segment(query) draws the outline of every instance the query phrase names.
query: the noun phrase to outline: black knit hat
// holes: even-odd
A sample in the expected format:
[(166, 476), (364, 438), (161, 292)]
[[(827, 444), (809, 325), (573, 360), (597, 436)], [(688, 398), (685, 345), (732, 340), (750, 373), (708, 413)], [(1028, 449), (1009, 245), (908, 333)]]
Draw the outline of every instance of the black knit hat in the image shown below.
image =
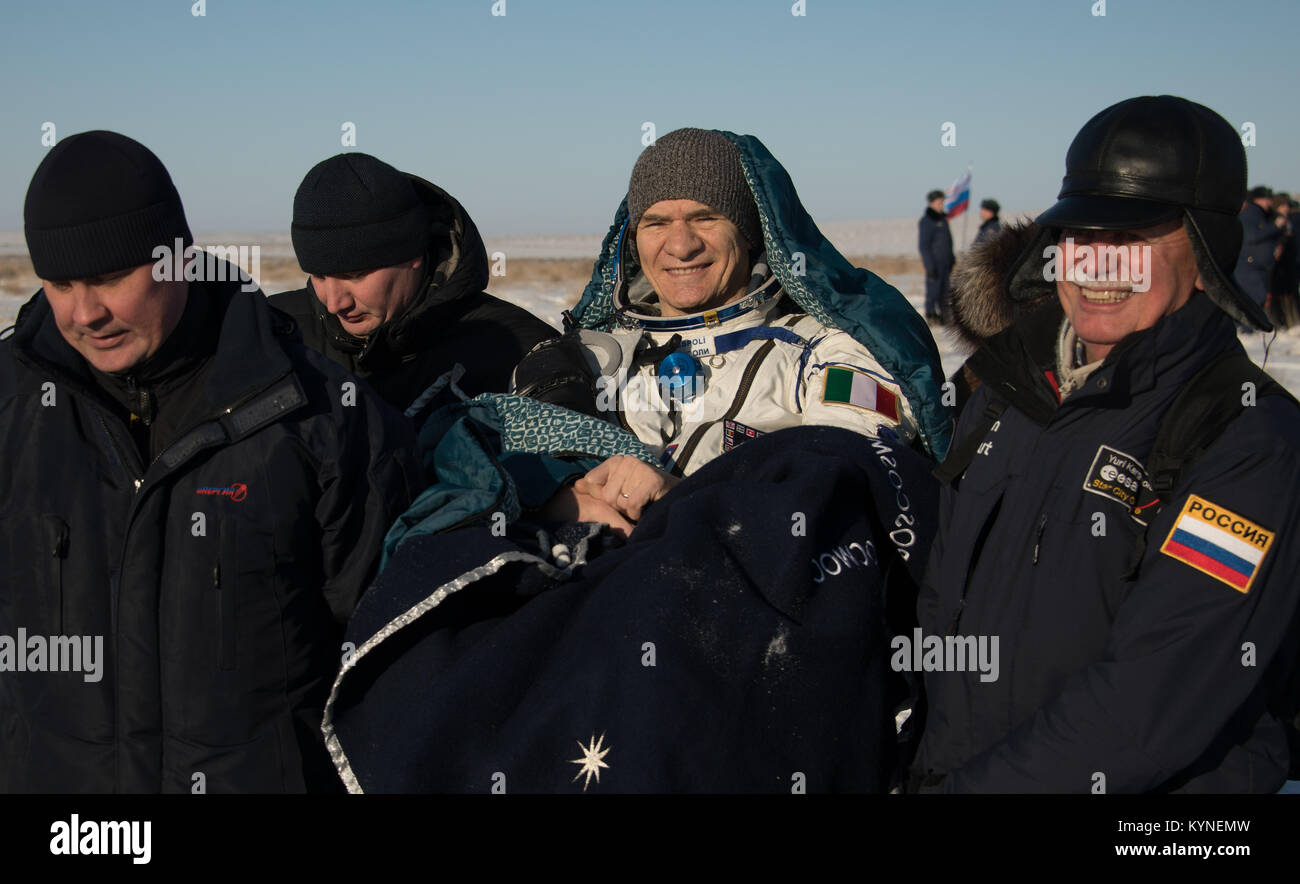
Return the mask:
[(764, 246), (761, 224), (752, 193), (745, 178), (738, 147), (721, 132), (695, 128), (681, 128), (665, 134), (640, 154), (633, 168), (628, 189), (628, 210), (631, 229), (635, 229), (643, 213), (660, 200), (691, 199), (707, 205), (721, 213), (737, 227), (753, 249), (761, 250)]
[(932, 190), (928, 192), (926, 199), (927, 204), (937, 199), (941, 199), (945, 197), (945, 192), (941, 190)]
[(304, 272), (320, 275), (354, 272), (389, 266), (423, 255), (429, 243), (429, 218), (410, 176), (365, 153), (344, 153), (318, 163), (306, 174), (295, 195), (291, 233), (297, 259)]
[(985, 199), (980, 203), (980, 208), (993, 212), (996, 216), (1000, 211), (1000, 205), (995, 199)]
[(29, 254), (38, 278), (50, 280), (84, 279), (156, 262), (158, 245), (173, 249), (178, 238), (186, 248), (193, 241), (179, 196), (167, 171), (157, 156), (139, 142), (115, 132), (98, 130), (70, 135), (51, 148), (36, 170), (29, 185), (24, 206), (24, 225)]

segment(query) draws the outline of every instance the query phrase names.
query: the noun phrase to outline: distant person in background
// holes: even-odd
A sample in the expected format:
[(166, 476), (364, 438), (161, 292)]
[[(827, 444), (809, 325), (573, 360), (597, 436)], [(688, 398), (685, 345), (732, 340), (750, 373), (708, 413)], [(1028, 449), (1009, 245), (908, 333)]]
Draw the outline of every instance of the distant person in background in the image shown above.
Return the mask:
[(971, 245), (977, 245), (1001, 230), (1002, 225), (999, 218), (1000, 206), (996, 200), (986, 199), (981, 202), (980, 209), (981, 225)]
[(1266, 309), (1272, 322), (1280, 328), (1285, 329), (1297, 324), (1296, 308), (1297, 286), (1300, 276), (1297, 272), (1297, 251), (1295, 237), (1295, 217), (1292, 210), (1295, 204), (1286, 193), (1277, 193), (1274, 198), (1276, 216), (1283, 221), (1282, 234), (1275, 252), (1275, 258), (1269, 290), (1270, 296)]
[(1240, 215), (1243, 238), (1242, 246), (1234, 272), (1234, 281), (1262, 308), (1267, 300), (1276, 248), (1282, 236), (1285, 218), (1280, 218), (1281, 224), (1272, 216), (1273, 194), (1268, 187), (1258, 186), (1250, 190), (1247, 201)]
[(484, 293), (489, 277), (488, 256), (476, 226), (462, 207), (448, 192), (364, 153), (346, 153), (324, 160), (309, 171), (294, 196), (292, 239), (299, 264), (310, 275), (305, 288), (272, 296), (272, 305), (292, 315), (302, 328), (305, 343), (368, 382), (391, 405), (408, 412), (427, 392), (460, 390), (467, 396), (506, 390), (513, 367), (534, 345), (558, 333), (526, 310)]
[[(1293, 260), (1292, 264), (1295, 282), (1287, 295), (1282, 301), (1284, 313), (1288, 318), (1291, 326), (1300, 326), (1300, 291), (1296, 291), (1300, 286), (1300, 244), (1293, 251)], [(1300, 203), (1292, 198), (1289, 202), (1288, 227), (1294, 242), (1300, 231)]]
[(927, 196), (927, 208), (924, 215), (919, 221), (919, 249), (926, 276), (925, 315), (928, 321), (947, 323), (949, 310), (948, 300), (949, 290), (949, 279), (955, 260), (952, 238), (944, 208), (944, 191), (932, 189)]

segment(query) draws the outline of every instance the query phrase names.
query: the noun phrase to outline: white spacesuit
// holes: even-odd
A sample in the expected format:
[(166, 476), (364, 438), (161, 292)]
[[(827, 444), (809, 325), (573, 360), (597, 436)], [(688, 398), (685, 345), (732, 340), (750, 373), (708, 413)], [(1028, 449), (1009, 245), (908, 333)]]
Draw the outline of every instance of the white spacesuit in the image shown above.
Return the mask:
[(870, 353), (847, 333), (828, 327), (798, 310), (760, 261), (746, 297), (717, 310), (681, 316), (659, 317), (656, 297), (642, 276), (615, 297), (618, 328), (610, 332), (580, 331), (581, 342), (597, 375), (597, 408), (660, 454), (662, 468), (687, 476), (707, 462), (750, 438), (775, 430), (808, 424), (836, 426), (871, 435), (883, 424), (909, 442), (917, 432), (912, 412), (897, 384)]

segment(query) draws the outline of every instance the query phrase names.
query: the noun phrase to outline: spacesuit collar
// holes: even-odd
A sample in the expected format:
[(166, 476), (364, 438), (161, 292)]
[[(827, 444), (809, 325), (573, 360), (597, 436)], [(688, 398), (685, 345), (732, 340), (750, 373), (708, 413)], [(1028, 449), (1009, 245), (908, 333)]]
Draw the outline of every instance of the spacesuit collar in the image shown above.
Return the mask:
[(652, 332), (676, 332), (715, 327), (751, 312), (775, 298), (781, 291), (780, 283), (775, 276), (768, 272), (765, 264), (759, 263), (755, 269), (761, 268), (766, 273), (749, 292), (740, 299), (720, 308), (680, 316), (662, 317), (636, 311), (626, 296), (617, 298), (616, 320), (620, 327), (630, 329), (641, 329)]

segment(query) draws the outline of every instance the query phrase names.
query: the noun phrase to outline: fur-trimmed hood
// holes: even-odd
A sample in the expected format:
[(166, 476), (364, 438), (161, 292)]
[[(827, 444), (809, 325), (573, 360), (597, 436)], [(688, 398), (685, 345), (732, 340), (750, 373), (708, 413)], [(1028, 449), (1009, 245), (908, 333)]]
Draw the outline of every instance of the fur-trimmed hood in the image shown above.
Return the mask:
[(1003, 223), (1002, 229), (975, 245), (959, 259), (952, 277), (951, 303), (955, 333), (964, 350), (973, 351), (994, 335), (1006, 329), (1022, 314), (1056, 298), (1055, 286), (1051, 282), (1029, 278), (1020, 273), (1017, 283), (1017, 297), (1011, 297), (1010, 275), (1016, 268), (1023, 253), (1034, 245), (1042, 231), (1038, 225), (1027, 221)]

